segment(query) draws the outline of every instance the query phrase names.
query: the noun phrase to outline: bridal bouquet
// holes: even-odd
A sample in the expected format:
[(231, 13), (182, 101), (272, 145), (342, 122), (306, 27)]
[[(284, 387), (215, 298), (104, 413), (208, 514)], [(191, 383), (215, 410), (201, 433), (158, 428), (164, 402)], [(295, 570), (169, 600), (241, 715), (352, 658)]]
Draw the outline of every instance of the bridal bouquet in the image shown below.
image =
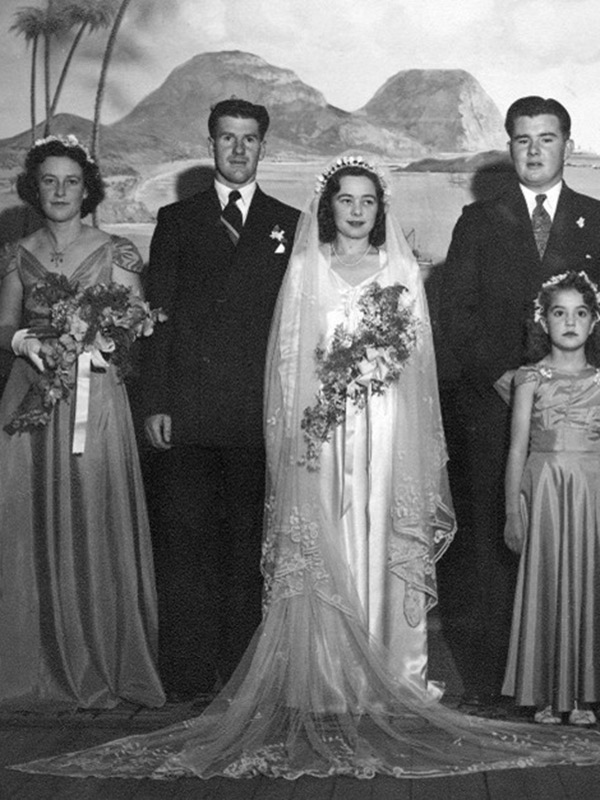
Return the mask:
[(82, 353), (89, 351), (93, 367), (106, 369), (111, 361), (122, 378), (131, 370), (130, 349), (136, 339), (151, 335), (155, 324), (167, 319), (161, 309), (152, 309), (129, 288), (118, 283), (98, 284), (82, 289), (63, 275), (56, 273), (50, 273), (33, 287), (24, 305), (32, 321), (31, 333), (42, 341), (42, 346), (39, 354), (44, 364), (44, 371), (40, 373), (5, 429), (10, 434), (32, 430), (46, 425), (57, 402), (69, 398), (76, 384), (76, 361)]
[(417, 341), (418, 321), (414, 315), (406, 287), (398, 283), (384, 287), (372, 282), (363, 292), (358, 302), (361, 318), (355, 332), (349, 333), (341, 324), (336, 328), (328, 350), (318, 347), (314, 350), (320, 384), (315, 404), (304, 409), (301, 425), (306, 443), (306, 454), (301, 461), (309, 470), (318, 470), (321, 447), (331, 438), (333, 430), (345, 420), (348, 400), (360, 409), (364, 408), (370, 394), (381, 395), (389, 385), (397, 381)]

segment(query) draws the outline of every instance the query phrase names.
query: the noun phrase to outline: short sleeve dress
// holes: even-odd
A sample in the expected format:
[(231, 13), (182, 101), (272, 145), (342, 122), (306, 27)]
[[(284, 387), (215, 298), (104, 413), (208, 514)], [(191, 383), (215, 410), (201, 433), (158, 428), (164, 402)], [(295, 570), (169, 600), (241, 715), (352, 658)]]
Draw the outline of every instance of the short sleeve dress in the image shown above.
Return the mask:
[[(0, 703), (41, 706), (48, 704), (75, 707), (112, 707), (122, 700), (158, 707), (165, 699), (155, 665), (157, 641), (157, 611), (150, 535), (140, 467), (125, 386), (112, 365), (104, 371), (92, 371), (85, 452), (75, 455), (71, 452), (75, 409), (73, 400), (58, 402), (47, 426), (31, 432), (10, 435), (4, 429), (38, 374), (26, 358), (15, 359), (0, 405)], [(113, 235), (81, 263), (71, 278), (82, 286), (111, 282), (113, 265), (138, 273), (144, 264), (131, 241)], [(48, 273), (43, 265), (20, 244), (7, 270), (18, 270), (25, 294)]]
[(600, 370), (590, 367), (576, 374), (566, 374), (544, 365), (519, 368), (515, 377), (515, 385), (533, 380), (536, 384), (531, 418), (530, 449), (521, 484), (521, 508), (527, 536), (521, 558), (513, 614), (512, 630), (503, 693), (515, 696), (518, 705), (542, 707), (551, 703), (558, 712), (570, 711), (576, 702), (594, 703), (600, 700), (600, 540)]

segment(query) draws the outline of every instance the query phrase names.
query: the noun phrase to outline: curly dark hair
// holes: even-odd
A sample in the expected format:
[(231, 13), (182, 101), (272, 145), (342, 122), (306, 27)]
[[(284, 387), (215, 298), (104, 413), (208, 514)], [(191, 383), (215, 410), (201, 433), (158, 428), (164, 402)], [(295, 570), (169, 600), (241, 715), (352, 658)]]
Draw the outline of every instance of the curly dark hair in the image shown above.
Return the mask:
[(378, 204), (377, 212), (374, 226), (369, 235), (369, 241), (372, 246), (379, 247), (385, 243), (385, 215), (384, 192), (380, 179), (376, 174), (361, 166), (346, 166), (336, 172), (327, 180), (320, 199), (317, 214), (319, 230), (319, 238), (322, 243), (330, 243), (335, 240), (337, 232), (333, 214), (332, 203), (333, 197), (340, 191), (341, 179), (345, 176), (360, 176), (369, 178), (374, 185)]
[[(565, 273), (563, 278), (559, 282), (549, 285), (544, 285), (538, 294), (536, 302), (540, 304), (542, 315), (546, 317), (550, 309), (553, 298), (558, 291), (567, 290), (574, 290), (581, 294), (584, 303), (596, 321), (600, 321), (600, 304), (594, 287), (585, 274), (580, 271), (571, 270)], [(539, 322), (529, 319), (527, 323), (526, 334), (525, 363), (536, 363), (544, 358), (551, 350), (551, 342), (548, 334)], [(600, 367), (600, 324), (596, 324), (586, 342), (585, 347), (586, 358), (592, 366)]]
[(39, 175), (39, 168), (47, 157), (68, 157), (82, 168), (83, 180), (87, 195), (83, 200), (81, 208), (81, 216), (84, 217), (93, 212), (102, 201), (105, 195), (104, 185), (97, 164), (91, 160), (82, 146), (70, 143), (57, 138), (48, 140), (31, 148), (28, 152), (25, 160), (24, 171), (18, 175), (16, 184), (18, 195), (23, 201), (41, 213), (41, 208), (38, 185)]

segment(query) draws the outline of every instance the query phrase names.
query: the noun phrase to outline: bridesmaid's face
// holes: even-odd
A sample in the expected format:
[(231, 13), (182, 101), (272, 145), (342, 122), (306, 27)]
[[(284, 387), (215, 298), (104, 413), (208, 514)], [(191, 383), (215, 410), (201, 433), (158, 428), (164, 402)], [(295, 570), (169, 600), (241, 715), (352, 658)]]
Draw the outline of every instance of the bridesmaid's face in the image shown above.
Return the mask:
[(82, 168), (79, 164), (66, 156), (50, 156), (44, 160), (39, 167), (38, 176), (38, 186), (41, 208), (45, 217), (54, 221), (67, 221), (80, 215), (82, 202), (87, 193), (85, 187)]
[(344, 175), (340, 181), (340, 190), (332, 197), (332, 209), (335, 225), (339, 235), (354, 239), (362, 239), (368, 237), (375, 224), (378, 207), (376, 188), (372, 180), (366, 176), (358, 175)]

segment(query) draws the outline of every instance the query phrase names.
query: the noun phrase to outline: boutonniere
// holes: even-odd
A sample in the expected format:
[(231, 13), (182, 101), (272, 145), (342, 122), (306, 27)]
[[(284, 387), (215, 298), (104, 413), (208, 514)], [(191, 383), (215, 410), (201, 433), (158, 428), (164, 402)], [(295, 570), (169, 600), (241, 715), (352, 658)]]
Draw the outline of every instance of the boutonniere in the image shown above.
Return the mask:
[(285, 231), (280, 228), (277, 224), (273, 229), (270, 234), (270, 238), (275, 240), (279, 243), (275, 250), (275, 254), (280, 254), (285, 252), (285, 245), (287, 244), (287, 240), (285, 235)]
[(585, 218), (582, 216), (581, 216), (576, 220), (576, 224), (581, 228), (583, 228), (585, 224)]

